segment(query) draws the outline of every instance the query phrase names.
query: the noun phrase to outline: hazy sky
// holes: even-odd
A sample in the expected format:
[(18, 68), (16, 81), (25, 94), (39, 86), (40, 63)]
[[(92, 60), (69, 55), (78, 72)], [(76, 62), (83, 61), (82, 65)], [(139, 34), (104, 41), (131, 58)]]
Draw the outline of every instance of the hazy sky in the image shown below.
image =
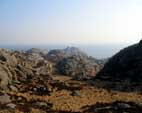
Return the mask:
[(121, 43), (134, 43), (139, 41), (142, 37), (142, 0), (0, 0), (0, 44), (66, 44), (100, 44)]

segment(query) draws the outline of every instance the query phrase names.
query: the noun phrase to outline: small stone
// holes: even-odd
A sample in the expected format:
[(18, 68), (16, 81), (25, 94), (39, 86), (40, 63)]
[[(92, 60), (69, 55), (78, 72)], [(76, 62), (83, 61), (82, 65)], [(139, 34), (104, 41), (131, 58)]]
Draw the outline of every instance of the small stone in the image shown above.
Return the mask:
[(33, 87), (33, 92), (34, 90), (36, 94), (37, 93), (39, 95), (45, 95), (46, 94), (50, 96), (50, 89), (49, 91), (48, 87), (44, 86), (38, 86), (34, 88)]
[(18, 97), (18, 99), (16, 100), (21, 101), (22, 99), (22, 97)]
[(10, 108), (15, 109), (16, 105), (12, 103), (8, 103), (10, 104), (5, 105)]
[(48, 108), (48, 109), (52, 108), (53, 105), (51, 103), (41, 102), (36, 102), (36, 104), (34, 105), (41, 107)]
[(103, 109), (104, 111), (107, 110), (112, 109), (112, 106), (107, 106), (103, 107), (99, 107), (94, 109), (94, 112), (101, 112)]
[(45, 102), (36, 102), (36, 106), (37, 105), (41, 107), (47, 107), (47, 103)]
[(18, 84), (22, 83), (21, 82), (17, 80), (14, 80), (13, 83)]
[(0, 97), (0, 103), (2, 104), (6, 104), (11, 102), (10, 96), (6, 94), (2, 95)]
[(36, 93), (37, 89), (38, 88), (33, 88), (33, 92), (34, 90)]
[(132, 107), (128, 104), (124, 103), (118, 103), (118, 107), (122, 109), (126, 109)]
[(18, 90), (15, 86), (11, 85), (10, 88), (12, 91), (17, 92), (18, 92)]
[(72, 91), (71, 95), (74, 96), (80, 96), (80, 95), (79, 91)]

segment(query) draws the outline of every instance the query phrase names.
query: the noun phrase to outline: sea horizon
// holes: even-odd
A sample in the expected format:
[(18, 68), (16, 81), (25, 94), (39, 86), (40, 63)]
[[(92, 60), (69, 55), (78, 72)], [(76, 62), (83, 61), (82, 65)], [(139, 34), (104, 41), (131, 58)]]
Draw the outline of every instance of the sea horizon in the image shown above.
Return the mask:
[(67, 47), (76, 47), (80, 49), (80, 50), (84, 52), (89, 56), (91, 56), (98, 59), (102, 59), (111, 57), (125, 47), (129, 46), (129, 44), (104, 44), (88, 45), (82, 44), (78, 45), (74, 44), (70, 45), (61, 44), (60, 45), (58, 44), (39, 45), (23, 45), (25, 44), (21, 45), (14, 45), (10, 44), (12, 45), (0, 45), (0, 48), (3, 48), (13, 50), (27, 50), (33, 48), (45, 49), (49, 51), (51, 50), (58, 49), (65, 49)]

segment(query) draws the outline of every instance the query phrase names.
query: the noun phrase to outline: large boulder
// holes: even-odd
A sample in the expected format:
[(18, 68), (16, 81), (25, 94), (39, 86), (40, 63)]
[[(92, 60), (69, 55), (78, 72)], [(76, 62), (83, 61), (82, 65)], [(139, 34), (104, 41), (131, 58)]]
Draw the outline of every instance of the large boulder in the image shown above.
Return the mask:
[(4, 49), (0, 49), (0, 61), (8, 63), (9, 65), (13, 66), (17, 65), (18, 62), (15, 56), (11, 51)]
[[(27, 83), (29, 83), (34, 80), (38, 81), (42, 81), (41, 83), (47, 82), (47, 81), (51, 79), (51, 77), (53, 69), (52, 63), (51, 63), (45, 59), (44, 58), (42, 55), (43, 54), (38, 53), (38, 50), (34, 49), (31, 50), (31, 52), (19, 51), (10, 50), (4, 49), (0, 49), (0, 90), (5, 90), (3, 91), (10, 90), (15, 90), (16, 92), (16, 88), (18, 84)], [(15, 88), (13, 87), (10, 86), (15, 86)]]
[(7, 90), (9, 85), (11, 84), (12, 80), (12, 75), (8, 68), (6, 68), (8, 67), (3, 64), (0, 64), (0, 89)]

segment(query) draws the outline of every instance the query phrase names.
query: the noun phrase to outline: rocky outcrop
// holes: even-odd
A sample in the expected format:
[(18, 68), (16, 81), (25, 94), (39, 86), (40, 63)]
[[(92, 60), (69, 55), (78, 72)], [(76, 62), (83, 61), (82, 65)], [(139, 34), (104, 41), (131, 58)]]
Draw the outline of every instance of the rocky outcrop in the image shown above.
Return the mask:
[(0, 89), (6, 90), (7, 89), (9, 84), (11, 84), (12, 80), (12, 75), (8, 68), (5, 66), (1, 64), (0, 65)]
[(16, 91), (19, 89), (15, 89), (16, 82), (17, 83), (28, 83), (32, 81), (33, 80), (39, 81), (44, 83), (45, 82), (52, 79), (51, 75), (54, 73), (66, 75), (73, 77), (73, 78), (78, 80), (87, 79), (95, 76), (98, 71), (102, 68), (102, 64), (92, 57), (89, 57), (83, 52), (77, 48), (73, 47), (68, 47), (64, 49), (54, 50), (52, 50), (47, 54), (42, 51), (44, 50), (33, 48), (27, 51), (15, 51), (3, 49), (0, 50), (0, 81), (1, 79), (0, 85), (0, 89), (5, 90), (10, 90), (12, 89)]
[(130, 46), (122, 50), (111, 58), (110, 59), (108, 62), (100, 72), (98, 76), (98, 77), (102, 77), (107, 78), (108, 76), (108, 78), (121, 80), (128, 79), (132, 81), (140, 81), (141, 83), (142, 79), (142, 69), (141, 71), (142, 63), (142, 51), (141, 53), (142, 49), (141, 42), (140, 43)]
[(0, 61), (5, 62), (10, 65), (13, 66), (17, 65), (17, 63), (18, 63), (16, 58), (13, 53), (14, 52), (9, 51), (11, 50), (1, 49), (0, 52)]
[[(109, 60), (105, 65), (104, 67), (98, 74), (95, 78), (96, 79), (105, 80), (103, 81), (108, 81), (110, 85), (108, 86), (112, 87), (115, 87), (115, 89), (120, 89), (127, 90), (127, 89), (129, 90), (133, 88), (133, 90), (136, 90), (138, 88), (139, 90), (142, 89), (140, 86), (142, 81), (142, 45), (140, 40), (140, 43), (130, 46), (122, 50), (115, 55), (111, 58)], [(121, 85), (116, 83), (119, 83), (120, 81)], [(125, 86), (121, 88), (120, 87), (120, 86)], [(139, 83), (139, 86), (136, 86), (138, 85)], [(106, 87), (108, 87), (107, 85)], [(110, 84), (111, 83), (113, 84)]]
[(32, 54), (32, 53), (44, 55), (48, 53), (48, 51), (46, 49), (42, 50), (44, 49), (32, 48), (28, 50), (25, 52)]
[(3, 90), (11, 90), (11, 88), (10, 86), (14, 85), (13, 83), (25, 82), (29, 82), (33, 79), (38, 78), (45, 79), (45, 81), (48, 80), (49, 75), (52, 73), (52, 64), (43, 58), (40, 54), (36, 53), (31, 53), (16, 51), (12, 51), (4, 49), (1, 49), (0, 52), (0, 89)]
[(73, 56), (84, 58), (88, 57), (86, 53), (83, 52), (79, 49), (75, 47), (68, 47), (64, 49), (58, 49), (49, 51), (49, 52), (46, 56), (46, 57), (48, 60), (56, 63), (64, 59), (65, 58)]
[(57, 69), (60, 71), (58, 72), (64, 75), (71, 76), (76, 79), (80, 80), (89, 78), (95, 76), (98, 71), (99, 71), (101, 67), (95, 62), (95, 59), (93, 59), (86, 57), (88, 58), (84, 58), (73, 56), (71, 57), (65, 58), (57, 64)]
[(88, 57), (88, 55), (84, 52), (82, 52), (79, 48), (73, 47), (68, 47), (63, 50), (68, 56), (77, 56), (83, 58)]
[(97, 72), (98, 74), (98, 71), (102, 68), (104, 64), (102, 63), (105, 63), (101, 60), (94, 59), (93, 57), (88, 57), (88, 55), (87, 54), (83, 52), (79, 49), (75, 47), (68, 47), (64, 49), (59, 49), (48, 51), (50, 52), (46, 55), (46, 59), (54, 63), (55, 65), (55, 67), (58, 73), (61, 74), (73, 77), (74, 78), (79, 80), (83, 79), (87, 79), (96, 75)]
[(64, 58), (68, 57), (66, 53), (62, 50), (56, 49), (57, 50), (53, 50), (49, 51), (50, 52), (46, 55), (46, 59), (52, 62), (56, 63), (60, 61)]

